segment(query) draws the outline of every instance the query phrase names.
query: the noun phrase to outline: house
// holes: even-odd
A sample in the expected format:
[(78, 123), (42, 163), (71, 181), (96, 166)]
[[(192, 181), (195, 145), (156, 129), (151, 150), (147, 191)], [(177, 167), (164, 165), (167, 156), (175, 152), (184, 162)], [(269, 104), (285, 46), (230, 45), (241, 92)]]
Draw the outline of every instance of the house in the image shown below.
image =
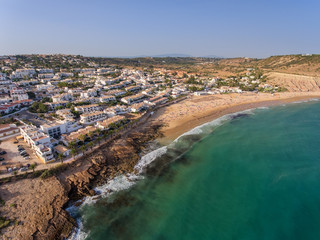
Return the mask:
[(13, 100), (14, 101), (27, 100), (29, 98), (28, 95), (23, 88), (19, 88), (15, 87), (10, 90), (10, 95)]
[(10, 77), (12, 79), (21, 79), (27, 77), (31, 77), (37, 72), (33, 69), (29, 68), (24, 68), (26, 69), (15, 69), (17, 70), (13, 72)]
[(77, 106), (76, 105), (75, 110), (82, 113), (87, 113), (101, 111), (102, 109), (102, 107), (97, 104), (89, 104), (91, 105), (87, 105)]
[(131, 112), (140, 112), (149, 108), (149, 105), (143, 102), (139, 103), (133, 104), (129, 107), (131, 108)]
[(73, 100), (73, 96), (71, 94), (67, 93), (62, 93), (64, 94), (59, 94), (52, 96), (52, 99), (53, 103), (64, 101), (71, 101)]
[(54, 150), (59, 154), (61, 154), (65, 157), (69, 156), (71, 152), (71, 150), (64, 146), (60, 144), (56, 146), (55, 145)]
[(72, 114), (70, 109), (59, 109), (61, 110), (57, 110), (56, 113), (57, 115), (64, 118), (64, 119), (68, 119), (69, 120), (73, 119), (74, 115)]
[(85, 98), (96, 97), (97, 95), (97, 91), (94, 89), (88, 89), (87, 92), (84, 92), (80, 93), (80, 98)]
[(107, 114), (101, 111), (97, 112), (94, 112), (83, 114), (79, 117), (81, 118), (80, 121), (83, 124), (90, 124), (94, 123), (98, 121), (101, 121), (107, 118), (108, 117)]
[(101, 129), (106, 130), (110, 128), (108, 127), (112, 124), (117, 123), (126, 119), (124, 116), (114, 116), (112, 117), (107, 119), (103, 121), (98, 121), (96, 124), (97, 127)]
[(14, 124), (0, 124), (0, 138), (1, 140), (18, 135), (20, 135), (20, 129)]
[(104, 112), (105, 113), (110, 117), (117, 115), (124, 114), (128, 112), (128, 107), (120, 105), (115, 105), (117, 106), (110, 107), (105, 109)]
[(87, 135), (91, 132), (97, 131), (96, 130), (97, 128), (93, 126), (88, 126), (84, 128), (83, 128), (69, 134), (63, 134), (61, 137), (62, 142), (66, 145), (69, 146), (67, 145), (71, 142), (77, 142), (81, 140), (79, 139), (81, 135)]
[(131, 92), (136, 91), (141, 89), (141, 87), (139, 86), (130, 86), (124, 89), (128, 92)]
[(126, 91), (124, 90), (112, 90), (105, 93), (109, 95), (114, 95), (116, 97), (121, 96), (126, 94)]
[(143, 94), (135, 94), (137, 95), (133, 95), (121, 98), (121, 101), (125, 103), (130, 105), (131, 104), (135, 102), (142, 101), (143, 98), (145, 98), (145, 95)]
[(112, 101), (116, 101), (116, 97), (111, 95), (103, 95), (105, 96), (101, 96), (99, 100), (100, 100), (100, 102), (108, 103), (108, 102)]

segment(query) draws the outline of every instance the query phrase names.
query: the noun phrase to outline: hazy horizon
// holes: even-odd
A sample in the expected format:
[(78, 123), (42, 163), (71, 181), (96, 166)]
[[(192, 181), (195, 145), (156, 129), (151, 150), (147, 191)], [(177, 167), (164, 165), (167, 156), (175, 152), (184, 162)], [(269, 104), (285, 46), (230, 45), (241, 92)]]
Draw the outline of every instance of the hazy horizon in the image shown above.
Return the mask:
[(235, 57), (242, 57), (263, 58), (275, 55), (298, 54), (315, 54), (320, 53), (318, 45), (320, 34), (317, 30), (320, 17), (317, 12), (320, 6), (319, 1), (309, 0), (302, 2), (285, 0), (281, 1), (258, 1), (249, 0), (240, 2), (235, 0), (224, 1), (166, 0), (159, 2), (152, 2), (145, 0), (132, 1), (122, 0), (116, 2), (99, 0), (93, 1), (73, 0), (67, 1), (13, 0), (0, 0), (3, 11), (0, 17), (0, 24), (2, 31), (0, 42), (0, 55), (33, 54), (68, 54), (101, 57), (124, 57), (147, 56), (173, 54), (184, 54), (199, 57), (213, 55), (226, 58)]

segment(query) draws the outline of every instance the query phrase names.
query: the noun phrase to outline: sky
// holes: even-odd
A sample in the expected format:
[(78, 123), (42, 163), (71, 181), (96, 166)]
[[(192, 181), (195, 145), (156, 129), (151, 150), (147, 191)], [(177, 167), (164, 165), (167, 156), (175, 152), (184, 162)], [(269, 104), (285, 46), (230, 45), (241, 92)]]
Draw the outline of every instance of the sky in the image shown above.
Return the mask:
[(224, 57), (251, 57), (262, 58), (274, 55), (306, 53), (312, 54), (320, 53), (320, 0), (188, 0), (52, 0), (0, 0), (0, 55), (17, 54), (78, 54), (86, 56), (130, 56), (170, 54), (176, 53), (197, 56), (203, 56), (214, 55)]

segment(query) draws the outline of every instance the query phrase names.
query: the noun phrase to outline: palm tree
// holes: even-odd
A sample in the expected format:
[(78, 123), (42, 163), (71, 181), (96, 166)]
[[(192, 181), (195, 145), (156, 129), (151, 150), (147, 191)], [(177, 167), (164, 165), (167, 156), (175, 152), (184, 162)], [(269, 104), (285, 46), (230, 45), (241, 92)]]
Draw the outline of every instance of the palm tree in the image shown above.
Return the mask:
[(59, 153), (57, 157), (61, 162), (62, 164), (63, 162), (64, 155), (61, 153)]
[(91, 151), (94, 145), (94, 143), (92, 141), (88, 143), (88, 147), (90, 147)]
[(76, 142), (74, 140), (68, 143), (68, 145), (69, 149), (73, 149), (76, 145)]
[(86, 151), (86, 146), (84, 145), (83, 144), (80, 148), (80, 149), (84, 155), (85, 149)]
[(74, 158), (77, 152), (77, 151), (74, 147), (72, 150), (71, 148), (71, 153), (73, 157)]
[(101, 136), (97, 137), (97, 139), (96, 139), (100, 147), (101, 137), (99, 137)]
[(31, 164), (29, 168), (32, 169), (33, 173), (34, 172), (36, 167), (37, 167), (37, 164), (33, 163), (34, 164)]
[(86, 139), (88, 137), (85, 135), (80, 135), (79, 138), (83, 143)]
[(97, 127), (96, 132), (97, 136), (99, 136), (101, 132), (102, 131), (98, 128)]
[(103, 135), (103, 137), (105, 140), (108, 136), (109, 135), (105, 132)]
[(90, 138), (91, 140), (94, 134), (93, 130), (92, 132), (89, 132), (88, 135)]

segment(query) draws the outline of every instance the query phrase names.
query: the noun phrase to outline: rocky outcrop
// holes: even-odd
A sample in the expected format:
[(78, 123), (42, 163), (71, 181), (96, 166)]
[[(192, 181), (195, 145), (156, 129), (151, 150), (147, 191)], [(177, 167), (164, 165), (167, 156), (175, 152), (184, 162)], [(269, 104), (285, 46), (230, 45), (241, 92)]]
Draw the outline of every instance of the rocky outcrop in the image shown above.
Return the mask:
[(71, 190), (69, 193), (69, 197), (74, 200), (80, 199), (86, 196), (96, 195), (93, 189), (94, 186), (105, 183), (109, 179), (113, 178), (115, 175), (132, 172), (135, 166), (140, 158), (139, 154), (146, 144), (151, 140), (158, 136), (160, 125), (153, 125), (134, 131), (132, 131), (124, 137), (115, 139), (112, 143), (106, 144), (90, 155), (89, 158), (92, 164), (88, 169), (68, 177), (68, 181), (71, 186)]
[(1, 234), (3, 238), (1, 239), (22, 239), (26, 240), (37, 239), (63, 239), (67, 237), (72, 229), (76, 224), (75, 222), (64, 209), (65, 206), (69, 200), (67, 192), (56, 177), (53, 177), (46, 180), (43, 180), (39, 178), (33, 179), (26, 179), (5, 184), (0, 186), (1, 197), (6, 202), (0, 211), (7, 216), (12, 222), (9, 227), (2, 230)]
[[(64, 210), (70, 200), (73, 202), (87, 196), (91, 196), (95, 194), (94, 187), (105, 182), (111, 178), (118, 174), (132, 172), (135, 165), (140, 158), (139, 154), (146, 144), (151, 140), (158, 136), (160, 125), (149, 126), (147, 123), (146, 126), (131, 130), (122, 136), (116, 136), (109, 142), (87, 155), (71, 164), (62, 172), (56, 176), (44, 180), (40, 178), (29, 178), (0, 185), (0, 196), (5, 202), (5, 206), (2, 206), (0, 210), (2, 214), (12, 220), (11, 224), (0, 232), (3, 239), (43, 240), (41, 239), (52, 240), (66, 239), (76, 224), (75, 220)], [(80, 170), (78, 166), (82, 166), (84, 170)]]

